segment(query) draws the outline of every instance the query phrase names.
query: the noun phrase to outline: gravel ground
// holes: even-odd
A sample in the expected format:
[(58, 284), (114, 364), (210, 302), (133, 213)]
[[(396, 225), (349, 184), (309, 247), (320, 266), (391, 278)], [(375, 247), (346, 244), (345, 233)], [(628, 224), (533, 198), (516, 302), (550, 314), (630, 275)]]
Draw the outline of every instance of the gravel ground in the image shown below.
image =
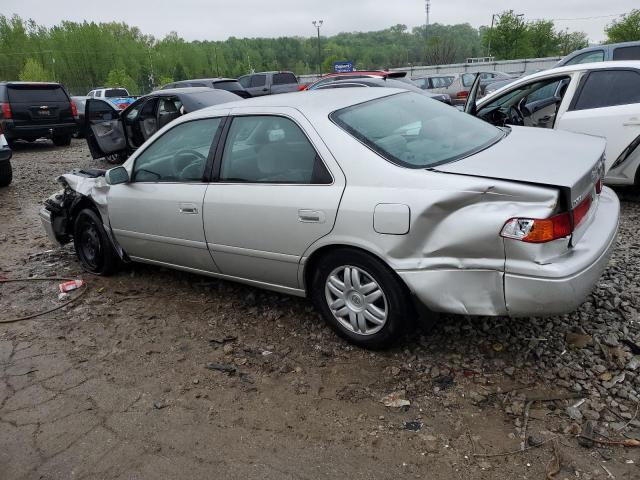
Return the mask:
[[(90, 159), (83, 141), (75, 140), (70, 148), (55, 148), (47, 141), (18, 145), (14, 157), (15, 183), (0, 191), (0, 277), (59, 276), (88, 279), (89, 288), (79, 301), (38, 319), (0, 325), (0, 470), (2, 479), (137, 478), (414, 478), (479, 479), (502, 478), (640, 478), (640, 449), (607, 443), (639, 438), (640, 294), (637, 278), (640, 271), (640, 194), (621, 190), (622, 217), (617, 250), (593, 294), (574, 314), (546, 319), (516, 319), (443, 316), (433, 330), (412, 332), (394, 350), (367, 353), (340, 341), (322, 323), (308, 301), (230, 283), (144, 265), (131, 265), (110, 279), (84, 276), (70, 246), (53, 250), (38, 222), (37, 211), (43, 199), (56, 189), (55, 176), (77, 167), (107, 167)], [(59, 306), (56, 281), (0, 284), (0, 320)], [(594, 444), (578, 435), (587, 434), (605, 442)]]

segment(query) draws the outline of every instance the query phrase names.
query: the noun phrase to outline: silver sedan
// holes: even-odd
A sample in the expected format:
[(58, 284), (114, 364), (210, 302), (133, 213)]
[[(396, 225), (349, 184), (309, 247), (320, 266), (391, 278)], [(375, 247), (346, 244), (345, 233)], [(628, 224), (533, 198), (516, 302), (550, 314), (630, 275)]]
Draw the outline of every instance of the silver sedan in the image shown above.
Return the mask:
[(620, 205), (614, 193), (602, 185), (604, 141), (596, 137), (515, 127), (500, 129), (424, 96), (401, 90), (378, 88), (350, 88), (270, 96), (219, 105), (186, 115), (161, 129), (121, 166), (110, 170), (65, 174), (59, 180), (65, 189), (49, 198), (40, 213), (45, 229), (57, 243), (73, 242), (83, 268), (95, 274), (114, 274), (121, 262), (141, 262), (193, 272), (311, 298), (330, 326), (352, 343), (373, 349), (389, 345), (407, 327), (417, 310), (458, 314), (523, 316), (560, 314), (576, 308), (590, 292), (606, 265), (615, 242)]

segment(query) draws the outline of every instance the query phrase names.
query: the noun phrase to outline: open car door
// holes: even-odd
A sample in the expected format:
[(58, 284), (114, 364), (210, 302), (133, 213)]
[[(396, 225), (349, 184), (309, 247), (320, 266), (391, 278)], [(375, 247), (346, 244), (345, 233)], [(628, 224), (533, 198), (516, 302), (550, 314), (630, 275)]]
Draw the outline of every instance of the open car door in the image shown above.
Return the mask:
[(476, 103), (479, 91), (481, 84), (481, 76), (478, 72), (475, 77), (474, 81), (471, 87), (466, 101), (463, 110), (464, 112), (475, 116), (477, 112), (477, 107)]
[(127, 145), (123, 122), (118, 109), (108, 101), (99, 99), (88, 99), (85, 106), (85, 123), (84, 127), (86, 134), (86, 138), (91, 154), (94, 159), (126, 153)]

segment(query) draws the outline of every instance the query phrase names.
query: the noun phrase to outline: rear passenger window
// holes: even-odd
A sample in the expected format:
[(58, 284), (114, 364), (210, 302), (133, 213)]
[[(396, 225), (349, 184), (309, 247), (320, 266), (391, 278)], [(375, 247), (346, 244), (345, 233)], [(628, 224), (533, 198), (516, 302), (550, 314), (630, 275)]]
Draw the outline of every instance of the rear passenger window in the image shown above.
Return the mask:
[(621, 61), (626, 60), (640, 60), (640, 45), (636, 45), (638, 46), (634, 46), (620, 47), (616, 48), (613, 53), (613, 60)]
[(571, 65), (589, 63), (596, 62), (600, 62), (604, 61), (604, 50), (595, 50), (597, 51), (586, 52), (582, 54), (578, 55), (567, 62), (563, 65)]
[(251, 81), (250, 86), (253, 87), (260, 87), (265, 86), (266, 82), (266, 75), (260, 74), (251, 77)]
[(223, 155), (220, 176), (221, 181), (234, 182), (304, 184), (330, 184), (332, 180), (331, 176), (305, 134), (292, 120), (277, 116), (247, 116), (234, 118), (228, 133)]
[(625, 70), (606, 70), (602, 71), (594, 71), (589, 74), (572, 109), (573, 110), (580, 110), (630, 104), (636, 103), (640, 103), (640, 75), (637, 71)]
[(273, 84), (275, 85), (286, 84), (296, 84), (297, 80), (294, 74), (287, 72), (283, 72), (285, 73), (277, 73), (273, 75)]

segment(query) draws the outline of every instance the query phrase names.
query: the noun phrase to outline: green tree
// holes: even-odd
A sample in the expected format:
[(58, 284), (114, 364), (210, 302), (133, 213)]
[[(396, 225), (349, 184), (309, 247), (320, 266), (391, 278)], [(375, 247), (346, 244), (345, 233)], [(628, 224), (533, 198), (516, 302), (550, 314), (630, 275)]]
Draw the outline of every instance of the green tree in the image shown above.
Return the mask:
[(589, 42), (587, 36), (584, 32), (573, 32), (563, 31), (558, 33), (559, 54), (563, 56), (568, 54), (574, 51), (587, 47)]
[(42, 66), (38, 61), (30, 57), (26, 62), (24, 66), (19, 75), (19, 79), (22, 81), (49, 81), (53, 80), (51, 76)]
[(183, 66), (182, 63), (177, 63), (173, 71), (173, 78), (177, 81), (183, 80), (187, 79), (187, 75)]
[(106, 81), (106, 86), (111, 87), (123, 87), (127, 89), (130, 94), (138, 94), (138, 87), (136, 83), (132, 77), (128, 75), (126, 71), (122, 68), (116, 68), (109, 71)]
[(490, 45), (490, 53), (498, 59), (508, 59), (523, 58), (527, 56), (530, 51), (529, 43), (526, 38), (527, 25), (521, 16), (515, 14), (513, 10), (508, 10), (499, 15), (499, 19), (493, 29), (488, 29), (483, 40), (487, 47)]
[(536, 58), (540, 58), (550, 56), (557, 55), (558, 51), (558, 36), (555, 30), (553, 21), (539, 20), (527, 24), (527, 32), (526, 37), (530, 46), (531, 55)]
[(636, 41), (640, 40), (640, 9), (634, 9), (619, 20), (615, 20), (609, 25), (605, 29), (608, 38), (606, 43), (616, 43), (621, 42)]
[(157, 86), (160, 87), (169, 84), (169, 83), (173, 83), (174, 79), (172, 77), (168, 76), (160, 76), (157, 80)]

